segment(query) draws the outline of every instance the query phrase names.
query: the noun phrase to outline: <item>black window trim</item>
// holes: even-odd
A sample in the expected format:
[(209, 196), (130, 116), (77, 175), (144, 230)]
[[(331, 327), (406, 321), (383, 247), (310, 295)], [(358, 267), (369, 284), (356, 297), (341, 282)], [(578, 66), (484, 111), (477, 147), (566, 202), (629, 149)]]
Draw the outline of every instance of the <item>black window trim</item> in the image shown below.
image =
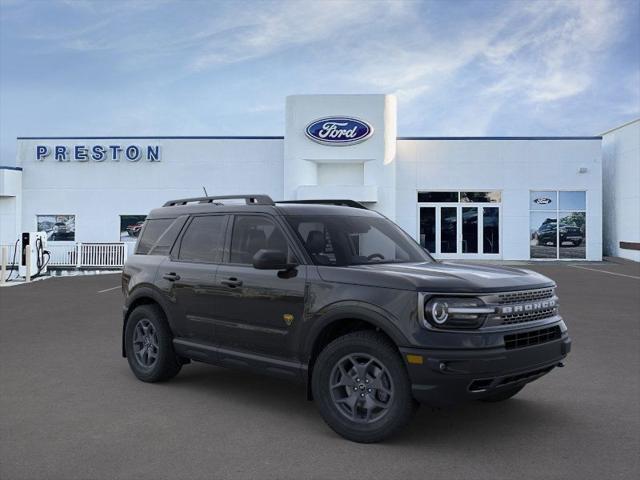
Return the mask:
[(307, 265), (312, 264), (311, 259), (307, 257), (306, 252), (300, 248), (297, 237), (293, 235), (287, 222), (283, 221), (281, 217), (261, 212), (241, 212), (229, 214), (230, 218), (227, 224), (227, 228), (225, 242), (225, 246), (222, 259), (222, 264), (231, 266), (244, 267), (249, 267), (253, 268), (253, 264), (237, 263), (231, 263), (230, 260), (231, 245), (234, 225), (237, 217), (242, 216), (259, 216), (264, 217), (273, 222), (275, 226), (280, 228), (288, 242), (289, 248), (291, 248), (296, 259), (299, 265)]
[[(189, 217), (182, 227), (170, 251), (169, 258), (171, 262), (209, 265), (221, 265), (225, 255), (226, 242), (229, 226), (229, 219), (231, 215), (228, 213), (218, 212), (220, 213), (210, 213), (189, 215)], [(226, 217), (223, 228), (224, 229), (223, 238), (223, 248), (222, 257), (219, 262), (189, 260), (179, 258), (179, 254), (184, 236), (189, 227), (196, 217), (211, 217), (213, 216), (221, 216)]]

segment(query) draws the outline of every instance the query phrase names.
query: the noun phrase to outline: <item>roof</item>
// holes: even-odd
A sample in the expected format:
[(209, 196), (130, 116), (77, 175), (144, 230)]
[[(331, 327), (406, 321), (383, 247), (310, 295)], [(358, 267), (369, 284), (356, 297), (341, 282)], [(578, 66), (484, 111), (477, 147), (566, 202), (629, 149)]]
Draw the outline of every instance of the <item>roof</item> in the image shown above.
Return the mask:
[(496, 136), (476, 137), (472, 136), (454, 137), (444, 137), (410, 136), (405, 137), (397, 137), (397, 140), (475, 140), (505, 140), (509, 141), (520, 140), (532, 141), (575, 140), (601, 140), (602, 136)]
[[(248, 136), (241, 135), (237, 136), (58, 136), (31, 136), (17, 137), (17, 140), (127, 140), (163, 140), (167, 139), (184, 140), (194, 139), (209, 140), (284, 140), (285, 136)], [(601, 140), (602, 136), (484, 136), (461, 136), (457, 137), (437, 136), (402, 136), (397, 138), (398, 141), (409, 140), (451, 140), (455, 141), (466, 140), (540, 140), (544, 141), (549, 140)]]
[(323, 215), (358, 216), (377, 216), (378, 214), (361, 206), (345, 206), (345, 200), (336, 200), (339, 204), (326, 204), (331, 200), (319, 200), (315, 203), (309, 203), (315, 201), (303, 201), (299, 203), (288, 201), (280, 203), (274, 202), (266, 195), (246, 195), (233, 198), (246, 198), (247, 204), (230, 203), (225, 204), (217, 201), (232, 198), (210, 197), (201, 197), (190, 199), (169, 200), (162, 207), (152, 210), (148, 218), (173, 218), (181, 215), (215, 213), (269, 213), (279, 215), (308, 215), (312, 216)]
[(632, 120), (623, 124), (606, 131), (601, 134), (603, 136), (611, 133), (617, 130), (621, 129), (630, 125), (637, 122), (640, 122), (640, 118), (637, 119), (633, 120)]

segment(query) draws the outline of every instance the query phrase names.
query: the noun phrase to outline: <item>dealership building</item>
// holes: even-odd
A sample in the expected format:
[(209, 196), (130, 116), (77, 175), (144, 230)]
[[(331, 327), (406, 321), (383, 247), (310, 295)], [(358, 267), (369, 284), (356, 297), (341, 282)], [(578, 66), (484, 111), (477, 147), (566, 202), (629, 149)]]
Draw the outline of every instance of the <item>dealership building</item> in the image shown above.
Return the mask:
[(600, 136), (570, 137), (398, 137), (397, 132), (397, 105), (393, 95), (301, 95), (287, 97), (285, 136), (99, 137), (19, 137), (16, 167), (0, 167), (0, 245), (13, 245), (24, 231), (46, 231), (49, 246), (124, 242), (130, 251), (146, 213), (171, 199), (209, 195), (266, 194), (277, 200), (352, 199), (386, 215), (439, 258), (503, 260), (553, 259), (602, 260), (604, 241), (609, 254), (640, 260), (640, 121), (636, 121)]

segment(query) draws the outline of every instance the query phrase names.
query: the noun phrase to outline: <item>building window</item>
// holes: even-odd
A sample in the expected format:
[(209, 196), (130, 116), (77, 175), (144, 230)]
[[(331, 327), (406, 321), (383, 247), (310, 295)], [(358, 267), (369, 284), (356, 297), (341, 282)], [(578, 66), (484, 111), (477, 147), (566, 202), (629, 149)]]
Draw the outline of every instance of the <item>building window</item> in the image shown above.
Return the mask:
[(499, 254), (499, 207), (483, 207), (483, 250), (482, 254)]
[(464, 258), (465, 255), (500, 255), (500, 215), (501, 191), (459, 191), (454, 192), (418, 192), (419, 212), (419, 243), (436, 256), (444, 255), (450, 257), (455, 256)]
[(428, 192), (418, 192), (418, 202), (423, 203), (456, 203), (460, 202), (465, 203), (501, 203), (501, 191), (465, 191), (461, 192), (455, 191), (430, 191)]
[(459, 196), (459, 192), (440, 192), (418, 192), (418, 202), (430, 203), (433, 202), (453, 202), (457, 203)]
[(146, 215), (120, 215), (120, 242), (134, 242), (138, 238), (144, 222)]
[(46, 232), (48, 241), (75, 241), (75, 215), (37, 215), (37, 231)]
[(531, 191), (530, 196), (530, 258), (535, 259), (586, 259), (586, 191)]
[(485, 191), (483, 192), (460, 192), (460, 202), (467, 203), (501, 203), (501, 191)]

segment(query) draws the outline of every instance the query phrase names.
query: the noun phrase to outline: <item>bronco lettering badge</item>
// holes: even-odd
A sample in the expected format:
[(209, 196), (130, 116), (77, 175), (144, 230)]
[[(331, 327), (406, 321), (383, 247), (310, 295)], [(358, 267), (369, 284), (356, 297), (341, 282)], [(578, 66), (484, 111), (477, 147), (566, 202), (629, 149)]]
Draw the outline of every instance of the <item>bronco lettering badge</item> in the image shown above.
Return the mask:
[(498, 313), (501, 315), (505, 315), (521, 313), (530, 313), (555, 307), (557, 303), (555, 299), (548, 299), (550, 300), (545, 300), (515, 305), (511, 305), (498, 307)]

